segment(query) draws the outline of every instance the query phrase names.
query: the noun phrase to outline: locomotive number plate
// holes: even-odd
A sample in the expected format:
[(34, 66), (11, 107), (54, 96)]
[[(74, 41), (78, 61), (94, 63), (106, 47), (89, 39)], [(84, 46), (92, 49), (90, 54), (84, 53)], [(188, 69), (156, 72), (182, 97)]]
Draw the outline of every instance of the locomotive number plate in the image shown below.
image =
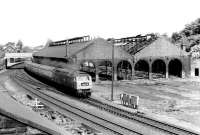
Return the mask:
[(80, 86), (88, 86), (90, 84), (85, 82), (80, 84), (82, 85)]

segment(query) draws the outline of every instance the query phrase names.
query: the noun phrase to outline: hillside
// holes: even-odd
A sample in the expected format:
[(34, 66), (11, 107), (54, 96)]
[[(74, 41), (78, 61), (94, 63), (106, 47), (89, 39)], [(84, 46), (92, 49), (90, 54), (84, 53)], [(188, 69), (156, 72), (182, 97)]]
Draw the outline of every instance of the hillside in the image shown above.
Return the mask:
[[(173, 33), (171, 38), (172, 42), (176, 44), (182, 46), (183, 44), (186, 48), (186, 51), (189, 52), (191, 52), (193, 55), (193, 52), (200, 52), (200, 49), (197, 48), (200, 48), (200, 18), (198, 18), (198, 19), (193, 22), (192, 22), (189, 24), (185, 25), (185, 28), (179, 32), (177, 32)], [(198, 57), (199, 59), (199, 56)]]

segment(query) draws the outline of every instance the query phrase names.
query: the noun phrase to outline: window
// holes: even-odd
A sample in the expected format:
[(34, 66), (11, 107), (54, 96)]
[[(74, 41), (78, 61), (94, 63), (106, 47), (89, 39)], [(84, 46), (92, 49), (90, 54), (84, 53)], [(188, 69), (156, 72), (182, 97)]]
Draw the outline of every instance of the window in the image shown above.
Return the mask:
[(76, 77), (77, 81), (88, 81), (90, 79), (89, 76), (78, 76)]
[(10, 58), (10, 63), (14, 63), (14, 58)]
[(199, 76), (199, 68), (195, 68), (195, 76)]

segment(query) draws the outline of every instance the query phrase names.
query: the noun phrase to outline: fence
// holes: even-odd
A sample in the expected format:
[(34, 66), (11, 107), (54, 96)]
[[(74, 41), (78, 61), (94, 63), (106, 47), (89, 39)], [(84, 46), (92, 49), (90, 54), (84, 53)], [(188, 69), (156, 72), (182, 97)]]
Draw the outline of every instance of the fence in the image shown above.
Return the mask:
[(128, 94), (123, 93), (121, 94), (120, 95), (121, 104), (129, 107), (134, 109), (138, 109), (139, 103), (139, 96), (130, 95)]

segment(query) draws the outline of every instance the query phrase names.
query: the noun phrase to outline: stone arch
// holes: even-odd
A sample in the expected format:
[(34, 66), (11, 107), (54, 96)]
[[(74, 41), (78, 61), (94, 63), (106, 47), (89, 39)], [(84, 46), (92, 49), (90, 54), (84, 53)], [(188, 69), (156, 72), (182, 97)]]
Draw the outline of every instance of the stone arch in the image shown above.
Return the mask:
[(132, 66), (130, 62), (126, 60), (121, 60), (117, 65), (117, 79), (120, 80), (124, 80), (122, 79), (129, 80), (132, 78)]
[(183, 66), (182, 68), (182, 63), (179, 59), (175, 58), (176, 59), (173, 59), (169, 62), (168, 67), (169, 71), (169, 75), (173, 76), (182, 77), (182, 70)]
[(149, 65), (147, 61), (142, 59), (140, 60), (138, 60), (135, 65), (134, 68), (135, 72), (135, 76), (141, 78), (148, 78), (149, 70)]
[(164, 78), (166, 74), (166, 65), (164, 61), (165, 60), (159, 59), (157, 59), (153, 61), (152, 64), (152, 70), (153, 76), (151, 77), (156, 78)]
[(103, 61), (99, 62), (98, 66), (99, 72), (99, 80), (112, 80), (112, 62), (108, 60)]
[(91, 75), (93, 80), (95, 80), (96, 71), (96, 67), (95, 62), (88, 60), (89, 61), (85, 60), (81, 62), (80, 65), (80, 70), (86, 72)]

